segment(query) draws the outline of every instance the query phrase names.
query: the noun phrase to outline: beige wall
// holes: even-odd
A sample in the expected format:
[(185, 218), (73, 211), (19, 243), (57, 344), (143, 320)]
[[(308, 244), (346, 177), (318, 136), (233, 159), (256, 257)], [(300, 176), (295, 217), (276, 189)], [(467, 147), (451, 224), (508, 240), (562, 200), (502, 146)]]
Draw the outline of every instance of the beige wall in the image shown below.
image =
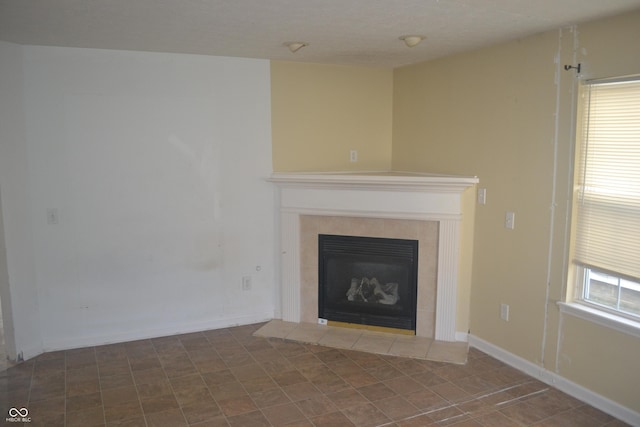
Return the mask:
[[(476, 336), (640, 412), (640, 401), (637, 397), (640, 372), (637, 368), (639, 340), (566, 315), (562, 321), (556, 303), (566, 292), (567, 235), (574, 137), (573, 114), (576, 84), (575, 72), (562, 69), (563, 65), (581, 61), (585, 77), (592, 78), (640, 73), (640, 56), (637, 45), (640, 35), (640, 12), (559, 31), (553, 31), (497, 46), (399, 69), (394, 72), (394, 90), (393, 169), (474, 175), (480, 178), (479, 188), (487, 188), (487, 204), (476, 206), (475, 240), (473, 256), (470, 332)], [(515, 211), (515, 231), (503, 227), (505, 211)], [(500, 303), (510, 304), (510, 319), (507, 323), (499, 318)]]
[[(271, 66), (273, 166), (274, 171), (338, 171), (361, 170), (389, 170), (391, 165), (392, 93), (392, 70), (362, 67), (296, 63), (274, 61)], [(350, 150), (358, 150), (358, 162), (352, 164), (349, 160)]]
[[(555, 91), (554, 78), (556, 67), (553, 60), (558, 48), (558, 32), (553, 32), (500, 46), (395, 70), (393, 167), (398, 169), (479, 176), (479, 187), (487, 188), (487, 204), (476, 208), (476, 220), (471, 305), (471, 333), (531, 361), (540, 362), (547, 275), (547, 264), (553, 167)], [(515, 211), (515, 231), (503, 228), (505, 211)], [(510, 322), (499, 320), (500, 303), (510, 304)]]
[[(637, 368), (640, 340), (567, 315), (562, 320), (556, 304), (565, 294), (568, 257), (568, 223), (572, 176), (574, 105), (577, 82), (575, 71), (564, 71), (563, 65), (581, 62), (586, 79), (640, 73), (640, 56), (637, 45), (640, 35), (640, 11), (572, 28), (552, 31), (501, 45), (394, 70), (392, 84), (387, 70), (274, 62), (272, 68), (273, 155), (275, 171), (308, 170), (388, 169), (473, 175), (480, 177), (480, 188), (487, 188), (487, 205), (476, 205), (475, 240), (472, 249), (468, 243), (462, 252), (472, 258), (470, 309), (470, 333), (639, 412), (640, 372)], [(504, 229), (505, 211), (515, 211), (515, 230)], [(499, 320), (500, 303), (510, 304), (510, 322)], [(348, 164), (348, 150), (359, 149), (362, 163)], [(389, 137), (389, 120), (393, 114), (393, 132)]]

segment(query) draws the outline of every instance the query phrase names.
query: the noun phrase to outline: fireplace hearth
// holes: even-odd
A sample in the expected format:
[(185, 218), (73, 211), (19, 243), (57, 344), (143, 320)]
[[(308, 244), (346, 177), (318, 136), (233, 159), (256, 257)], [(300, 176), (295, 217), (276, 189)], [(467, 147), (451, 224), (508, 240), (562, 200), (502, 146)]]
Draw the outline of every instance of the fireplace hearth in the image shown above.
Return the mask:
[(318, 314), (321, 319), (364, 325), (394, 328), (415, 331), (416, 325), (417, 274), (418, 264), (418, 240), (411, 240), (320, 234), (318, 238)]

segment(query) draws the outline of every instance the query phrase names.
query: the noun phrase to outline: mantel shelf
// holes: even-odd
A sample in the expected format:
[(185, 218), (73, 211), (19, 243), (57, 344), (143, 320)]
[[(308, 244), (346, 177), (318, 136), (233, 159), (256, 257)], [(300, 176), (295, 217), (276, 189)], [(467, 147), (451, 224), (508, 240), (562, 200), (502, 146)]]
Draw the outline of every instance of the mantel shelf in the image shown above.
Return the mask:
[(401, 191), (462, 192), (467, 188), (479, 182), (478, 177), (404, 172), (382, 171), (380, 172), (305, 172), (275, 173), (267, 180), (281, 186), (295, 186), (320, 188), (324, 187), (370, 189)]

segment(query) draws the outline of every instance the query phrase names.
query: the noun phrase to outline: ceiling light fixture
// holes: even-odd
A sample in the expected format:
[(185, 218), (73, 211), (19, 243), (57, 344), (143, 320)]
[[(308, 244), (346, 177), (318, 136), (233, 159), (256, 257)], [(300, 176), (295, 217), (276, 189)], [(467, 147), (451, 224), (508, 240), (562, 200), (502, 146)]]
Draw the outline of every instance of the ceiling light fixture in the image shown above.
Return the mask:
[(302, 48), (307, 46), (310, 44), (306, 42), (287, 42), (283, 44), (293, 53), (295, 53)]
[(398, 38), (403, 41), (407, 47), (414, 47), (420, 43), (420, 42), (426, 38), (425, 36), (419, 35), (405, 35)]

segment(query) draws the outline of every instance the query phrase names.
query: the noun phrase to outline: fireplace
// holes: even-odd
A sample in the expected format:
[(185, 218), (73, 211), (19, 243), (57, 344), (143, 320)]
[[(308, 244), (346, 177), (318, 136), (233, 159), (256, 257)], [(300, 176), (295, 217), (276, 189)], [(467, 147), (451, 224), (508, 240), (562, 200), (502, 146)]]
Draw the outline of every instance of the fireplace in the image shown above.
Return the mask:
[[(312, 291), (308, 292), (301, 278), (306, 277), (310, 264), (316, 264), (318, 256), (308, 260), (301, 249), (308, 246), (300, 226), (307, 222), (305, 218), (321, 218), (333, 224), (333, 218), (341, 218), (350, 224), (349, 217), (378, 224), (382, 221), (437, 223), (437, 257), (436, 275), (435, 308), (433, 312), (425, 305), (434, 299), (425, 298), (425, 283), (419, 279), (416, 320), (416, 335), (446, 341), (465, 340), (469, 326), (469, 303), (471, 276), (471, 250), (473, 246), (473, 229), (475, 209), (473, 188), (478, 182), (478, 177), (472, 177), (394, 172), (328, 173), (274, 173), (269, 180), (278, 186), (276, 195), (279, 208), (279, 254), (280, 304), (274, 316), (290, 322), (311, 322), (317, 314), (317, 280)], [(358, 225), (352, 225), (348, 233), (328, 231), (322, 234), (355, 234), (367, 236), (376, 236), (377, 227), (371, 232), (362, 233)], [(317, 264), (310, 275), (317, 277)], [(315, 233), (313, 246), (317, 248), (317, 233)], [(420, 275), (427, 270), (420, 268)], [(432, 319), (435, 314), (435, 328)]]
[(415, 331), (416, 324), (417, 273), (418, 261), (418, 240), (411, 240), (320, 234), (318, 238), (318, 314), (321, 319), (372, 326), (378, 326)]

